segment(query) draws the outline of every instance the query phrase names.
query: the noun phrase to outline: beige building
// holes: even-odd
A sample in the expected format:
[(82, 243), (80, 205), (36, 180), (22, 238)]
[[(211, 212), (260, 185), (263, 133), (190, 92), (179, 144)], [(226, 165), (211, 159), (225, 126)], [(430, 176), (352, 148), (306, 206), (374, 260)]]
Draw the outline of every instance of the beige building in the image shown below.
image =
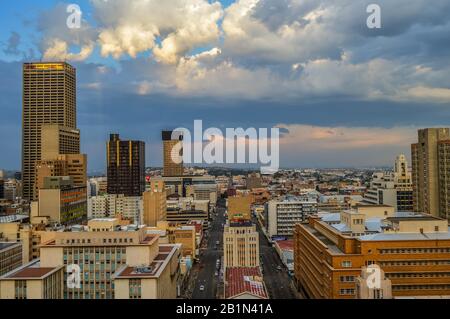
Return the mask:
[(87, 185), (87, 155), (83, 154), (65, 154), (63, 155), (58, 155), (53, 159), (49, 159), (38, 161), (36, 163), (35, 199), (38, 199), (39, 190), (43, 188), (45, 177), (64, 176), (68, 176), (72, 177), (74, 186), (82, 187)]
[(22, 249), (22, 243), (12, 242), (0, 242), (0, 276), (18, 267), (22, 266), (23, 262)]
[(42, 217), (48, 217), (49, 222), (67, 225), (68, 224), (82, 223), (82, 222), (87, 220), (87, 205), (86, 186), (74, 186), (72, 178), (67, 176), (65, 177), (46, 177), (44, 181), (44, 188), (39, 191), (38, 212), (37, 216)]
[(0, 299), (62, 299), (63, 297), (64, 277), (63, 266), (55, 267), (48, 267), (44, 268), (40, 266), (40, 260), (35, 260), (12, 271), (0, 278)]
[(160, 181), (152, 181), (151, 183), (150, 190), (144, 192), (143, 197), (143, 206), (144, 211), (143, 213), (144, 217), (143, 223), (148, 226), (156, 226), (159, 221), (165, 221), (167, 218), (167, 213), (166, 192), (164, 182), (159, 180)]
[(163, 237), (166, 241), (166, 243), (175, 244), (181, 244), (181, 252), (183, 257), (190, 256), (192, 260), (197, 258), (198, 248), (200, 244), (200, 241), (197, 241), (196, 230), (195, 226), (187, 225), (178, 225), (163, 221), (159, 221), (156, 227), (146, 227), (147, 234), (160, 234), (160, 239), (161, 243)]
[[(111, 219), (95, 219), (88, 222), (88, 226), (80, 226), (72, 227), (70, 231), (56, 232), (54, 238), (49, 241), (42, 243), (39, 263), (25, 267), (23, 271), (46, 275), (50, 272), (57, 272), (63, 267), (63, 281), (62, 294), (49, 294), (46, 298), (81, 299), (154, 299), (177, 298), (177, 284), (179, 269), (180, 245), (160, 245), (158, 237), (145, 234), (145, 228), (133, 226), (121, 226), (119, 219)], [(10, 273), (0, 279), (0, 293), (3, 298), (17, 298), (25, 296), (37, 295), (33, 291), (37, 284), (33, 286), (24, 285), (22, 278)], [(45, 277), (41, 276), (32, 280), (40, 281), (40, 285), (44, 286)], [(58, 277), (54, 281), (56, 287), (61, 288)], [(19, 291), (14, 287), (20, 287), (26, 291)]]
[[(23, 109), (22, 122), (23, 126), (22, 143), (22, 166), (23, 198), (31, 200), (34, 192), (35, 172), (35, 162), (41, 160), (41, 129), (43, 125), (48, 124), (58, 125), (69, 130), (76, 130), (76, 70), (70, 65), (64, 62), (50, 62), (46, 63), (41, 62), (37, 63), (24, 63), (23, 68)], [(77, 142), (75, 138), (73, 147), (74, 153), (79, 153), (79, 137)], [(67, 154), (71, 152), (61, 151), (57, 154)]]
[(237, 218), (237, 219), (241, 219), (250, 220), (251, 218), (251, 206), (253, 202), (253, 198), (250, 194), (245, 196), (228, 197), (228, 218), (231, 220)]
[(230, 221), (225, 225), (223, 238), (224, 258), (224, 270), (228, 267), (259, 267), (259, 234), (256, 229), (256, 225), (249, 221), (238, 221), (240, 222)]
[(448, 189), (449, 184), (448, 182), (450, 174), (447, 166), (450, 159), (447, 143), (450, 143), (450, 130), (447, 128), (426, 128), (418, 131), (418, 143), (412, 144), (411, 148), (414, 211), (427, 213), (435, 216), (449, 219), (450, 215), (450, 201)]

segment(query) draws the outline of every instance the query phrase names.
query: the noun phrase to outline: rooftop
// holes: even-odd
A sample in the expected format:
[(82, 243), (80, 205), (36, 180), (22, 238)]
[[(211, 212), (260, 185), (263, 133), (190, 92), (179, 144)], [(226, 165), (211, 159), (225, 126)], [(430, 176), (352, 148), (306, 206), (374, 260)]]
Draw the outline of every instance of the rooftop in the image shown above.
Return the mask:
[(37, 259), (6, 274), (0, 279), (6, 280), (9, 279), (21, 279), (23, 280), (28, 279), (32, 280), (33, 279), (41, 279), (46, 277), (63, 268), (63, 266), (57, 267), (40, 267), (40, 261), (41, 260)]
[(114, 278), (120, 279), (141, 278), (158, 278), (164, 270), (168, 265), (173, 256), (179, 248), (181, 246), (178, 244), (159, 245), (159, 253), (150, 265), (141, 267), (130, 267), (125, 265), (121, 268), (114, 274)]
[(280, 241), (276, 241), (275, 244), (278, 245), (281, 250), (286, 250), (293, 251), (294, 245), (294, 241), (292, 240), (284, 240)]
[(249, 268), (245, 267), (235, 267), (231, 268), (227, 268), (226, 273), (225, 298), (231, 298), (247, 293), (253, 295), (262, 299), (267, 299), (268, 297), (260, 271), (258, 267), (253, 267)]
[(0, 251), (8, 248), (13, 247), (11, 246), (21, 245), (21, 243), (15, 242), (0, 242)]

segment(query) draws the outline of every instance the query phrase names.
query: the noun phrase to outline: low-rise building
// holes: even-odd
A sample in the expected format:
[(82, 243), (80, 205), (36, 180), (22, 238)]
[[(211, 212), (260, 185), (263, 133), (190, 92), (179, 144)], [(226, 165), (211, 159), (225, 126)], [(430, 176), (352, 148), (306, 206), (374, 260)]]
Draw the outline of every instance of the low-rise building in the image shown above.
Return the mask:
[(225, 280), (224, 291), (225, 299), (268, 299), (268, 294), (259, 267), (233, 267), (231, 268), (227, 268), (225, 274)]
[[(121, 226), (120, 220), (113, 218), (107, 219), (96, 219), (88, 221), (88, 226), (73, 226), (68, 230), (56, 232), (53, 238), (49, 241), (42, 243), (41, 247), (39, 267), (34, 267), (34, 272), (44, 272), (48, 270), (63, 267), (64, 284), (62, 298), (67, 299), (96, 299), (161, 298), (175, 298), (177, 294), (177, 285), (179, 268), (178, 263), (180, 255), (180, 245), (160, 244), (158, 236), (150, 236), (145, 233), (145, 227), (133, 225)], [(16, 299), (18, 293), (10, 290), (21, 283), (21, 279), (16, 276), (0, 279), (16, 283), (1, 286), (1, 295)]]

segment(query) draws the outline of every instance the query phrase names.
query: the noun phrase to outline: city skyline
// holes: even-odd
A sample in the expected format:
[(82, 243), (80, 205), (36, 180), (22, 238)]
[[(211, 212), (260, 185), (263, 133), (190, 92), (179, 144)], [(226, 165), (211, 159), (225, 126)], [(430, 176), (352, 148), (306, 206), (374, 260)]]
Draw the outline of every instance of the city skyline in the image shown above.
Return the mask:
[[(417, 130), (426, 127), (446, 127), (445, 123), (450, 121), (450, 111), (444, 107), (450, 102), (447, 51), (449, 3), (438, 1), (431, 6), (425, 1), (397, 2), (395, 11), (389, 1), (381, 1), (383, 27), (379, 30), (365, 30), (367, 0), (357, 4), (346, 1), (333, 6), (330, 1), (284, 1), (271, 8), (270, 1), (224, 1), (214, 4), (196, 0), (188, 1), (181, 7), (196, 32), (204, 26), (212, 26), (204, 37), (176, 38), (177, 31), (187, 28), (176, 15), (169, 15), (176, 2), (170, 2), (159, 8), (161, 14), (169, 17), (165, 26), (154, 20), (159, 33), (154, 42), (138, 39), (129, 43), (121, 42), (119, 28), (130, 26), (129, 21), (144, 19), (114, 2), (77, 1), (83, 12), (82, 29), (73, 31), (65, 26), (67, 15), (65, 6), (54, 1), (47, 0), (35, 5), (26, 0), (14, 5), (7, 4), (3, 12), (5, 28), (0, 31), (1, 106), (4, 114), (0, 119), (0, 146), (10, 156), (2, 159), (0, 166), (6, 169), (19, 169), (20, 147), (21, 64), (29, 61), (66, 59), (78, 70), (78, 126), (82, 133), (82, 152), (89, 155), (89, 172), (105, 170), (104, 146), (111, 132), (146, 142), (147, 166), (162, 166), (160, 131), (180, 126), (190, 127), (195, 119), (202, 119), (208, 127), (267, 127), (280, 126), (285, 128), (281, 144), (280, 167), (347, 167), (388, 166), (397, 153), (402, 152), (409, 156), (409, 147), (415, 140)], [(147, 8), (139, 1), (134, 1), (145, 17), (151, 20), (153, 8)], [(178, 49), (172, 56), (163, 42), (172, 38)], [(201, 9), (197, 15), (189, 11), (190, 2), (197, 4)], [(142, 33), (152, 39), (151, 28), (144, 22)], [(118, 25), (117, 14), (122, 14), (122, 25)], [(271, 43), (266, 48), (259, 43)]]

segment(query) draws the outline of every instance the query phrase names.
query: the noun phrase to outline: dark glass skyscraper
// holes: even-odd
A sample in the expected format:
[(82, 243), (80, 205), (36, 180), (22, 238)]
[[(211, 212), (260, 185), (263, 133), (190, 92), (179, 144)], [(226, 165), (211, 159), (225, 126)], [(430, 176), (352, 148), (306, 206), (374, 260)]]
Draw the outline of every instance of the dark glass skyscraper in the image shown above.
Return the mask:
[(107, 192), (110, 194), (122, 194), (126, 196), (141, 196), (145, 190), (145, 143), (141, 141), (121, 141), (118, 134), (111, 134), (109, 142), (107, 144)]

